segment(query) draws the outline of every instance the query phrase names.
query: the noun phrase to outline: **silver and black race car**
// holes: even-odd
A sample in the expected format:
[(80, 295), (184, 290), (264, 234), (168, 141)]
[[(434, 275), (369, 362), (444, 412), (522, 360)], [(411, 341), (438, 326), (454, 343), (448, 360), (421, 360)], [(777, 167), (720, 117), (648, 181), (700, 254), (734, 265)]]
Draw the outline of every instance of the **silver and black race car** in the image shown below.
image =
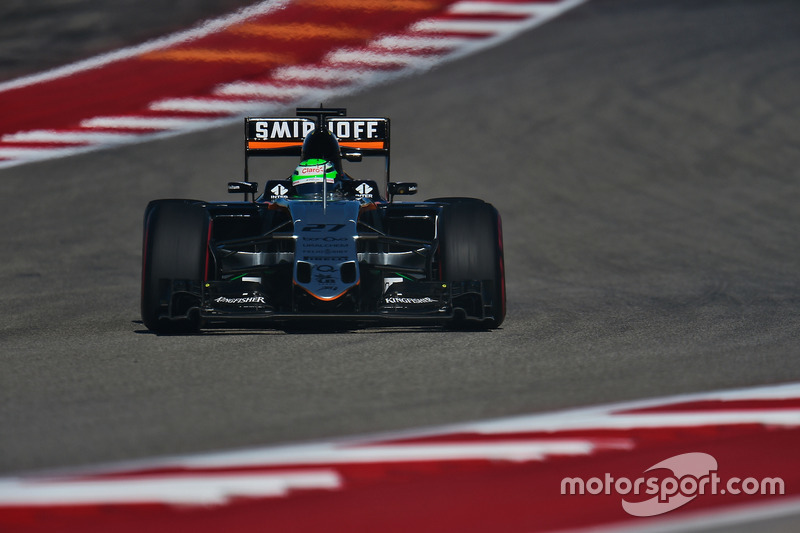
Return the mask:
[[(244, 194), (244, 202), (211, 202), (183, 199), (152, 200), (145, 210), (144, 225), (141, 313), (145, 326), (156, 333), (183, 333), (205, 328), (288, 328), (298, 324), (343, 324), (350, 328), (384, 324), (425, 325), (482, 329), (497, 328), (504, 320), (506, 306), (501, 218), (496, 208), (476, 198), (436, 198), (421, 202), (395, 202), (395, 196), (416, 194), (417, 184), (390, 181), (390, 122), (388, 118), (352, 118), (341, 108), (298, 108), (294, 118), (245, 118), (245, 181), (228, 183), (228, 192)], [(249, 176), (252, 157), (298, 157), (300, 163), (288, 178), (267, 181), (262, 195)], [(377, 181), (356, 179), (344, 172), (343, 161), (356, 162), (375, 156), (384, 158), (385, 187), (382, 195)]]

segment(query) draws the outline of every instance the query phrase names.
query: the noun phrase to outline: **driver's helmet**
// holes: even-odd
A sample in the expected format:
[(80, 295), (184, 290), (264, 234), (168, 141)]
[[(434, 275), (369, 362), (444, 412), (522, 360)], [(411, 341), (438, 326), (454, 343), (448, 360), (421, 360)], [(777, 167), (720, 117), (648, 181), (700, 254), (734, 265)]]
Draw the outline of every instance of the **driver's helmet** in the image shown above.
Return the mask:
[(330, 197), (340, 192), (341, 186), (340, 176), (333, 163), (327, 160), (314, 158), (302, 161), (296, 168), (292, 175), (292, 183), (294, 190), (296, 196), (312, 199), (322, 199), (324, 191)]
[(336, 137), (326, 127), (309, 133), (304, 140), (301, 150), (301, 160), (318, 159), (323, 159), (332, 163), (337, 171), (343, 175), (340, 146)]

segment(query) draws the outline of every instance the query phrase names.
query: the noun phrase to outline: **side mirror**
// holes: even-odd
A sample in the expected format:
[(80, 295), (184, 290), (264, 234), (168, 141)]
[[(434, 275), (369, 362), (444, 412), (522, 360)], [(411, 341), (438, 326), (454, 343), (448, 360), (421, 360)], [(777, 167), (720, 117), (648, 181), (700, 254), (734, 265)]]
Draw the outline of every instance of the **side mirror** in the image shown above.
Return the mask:
[(388, 192), (389, 196), (400, 195), (413, 195), (417, 193), (418, 189), (418, 184), (414, 182), (390, 182), (388, 185)]
[(228, 193), (238, 193), (251, 194), (255, 195), (258, 191), (258, 184), (255, 182), (228, 182)]
[(343, 158), (349, 162), (361, 162), (363, 158), (362, 154), (357, 152), (352, 152), (350, 153), (345, 153), (343, 154)]

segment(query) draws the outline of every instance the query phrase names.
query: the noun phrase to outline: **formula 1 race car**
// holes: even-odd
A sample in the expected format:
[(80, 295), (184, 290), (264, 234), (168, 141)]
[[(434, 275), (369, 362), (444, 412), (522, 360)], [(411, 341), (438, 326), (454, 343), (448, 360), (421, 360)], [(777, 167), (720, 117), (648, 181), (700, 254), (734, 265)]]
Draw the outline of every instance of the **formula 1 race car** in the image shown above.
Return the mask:
[[(343, 108), (297, 108), (297, 118), (245, 118), (245, 180), (227, 184), (230, 193), (244, 193), (244, 202), (211, 202), (183, 199), (152, 200), (145, 210), (144, 225), (141, 313), (145, 327), (157, 333), (182, 333), (217, 327), (291, 328), (293, 324), (345, 324), (347, 328), (382, 324), (430, 325), (457, 328), (497, 329), (505, 318), (505, 288), (501, 218), (493, 205), (474, 198), (437, 198), (421, 202), (394, 202), (395, 196), (416, 194), (418, 184), (392, 182), (389, 178), (389, 118), (348, 118)], [(262, 194), (257, 197), (258, 185), (249, 178), (252, 157), (291, 156), (298, 165), (290, 177), (267, 181)], [(385, 194), (375, 181), (351, 178), (344, 170), (342, 161), (357, 162), (372, 155), (385, 158)]]

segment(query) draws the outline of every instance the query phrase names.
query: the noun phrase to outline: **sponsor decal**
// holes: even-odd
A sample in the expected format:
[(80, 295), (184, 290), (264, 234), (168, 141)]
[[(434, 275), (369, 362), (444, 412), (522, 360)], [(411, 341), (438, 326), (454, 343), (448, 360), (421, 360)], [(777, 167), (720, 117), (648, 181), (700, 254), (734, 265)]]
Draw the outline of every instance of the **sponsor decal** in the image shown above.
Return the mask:
[(329, 126), (336, 137), (343, 140), (355, 139), (378, 139), (382, 137), (379, 127), (383, 121), (373, 120), (329, 120)]
[(314, 276), (316, 282), (322, 285), (334, 285), (338, 282), (335, 277), (329, 274), (318, 274)]
[(365, 183), (363, 183), (356, 188), (358, 198), (371, 198), (373, 189), (372, 187)]
[(437, 301), (432, 299), (429, 297), (416, 298), (410, 297), (387, 297), (384, 302), (391, 304), (409, 304), (414, 305), (436, 303)]
[(325, 174), (325, 165), (313, 165), (311, 166), (302, 166), (298, 168), (298, 175), (310, 175)]
[(255, 122), (255, 131), (254, 138), (260, 140), (283, 140), (302, 139), (315, 128), (313, 121), (293, 119), (265, 120)]
[[(250, 129), (250, 138), (262, 141), (291, 141), (302, 140), (316, 127), (313, 121), (306, 119), (289, 119), (264, 119), (251, 122)], [(328, 120), (328, 126), (333, 134), (340, 140), (381, 140), (385, 138), (386, 125), (384, 119), (362, 119), (344, 118)]]
[(215, 303), (232, 304), (238, 304), (259, 303), (266, 304), (264, 296), (252, 296), (250, 297), (243, 297), (233, 298), (223, 297), (219, 297), (214, 300)]
[(284, 185), (278, 184), (270, 190), (273, 197), (286, 198), (289, 190)]
[[(731, 477), (724, 481), (717, 473), (718, 465), (714, 457), (706, 453), (692, 452), (673, 456), (648, 468), (645, 473), (661, 469), (672, 473), (665, 475), (658, 475), (642, 476), (632, 479), (625, 477), (614, 478), (610, 473), (605, 473), (604, 478), (594, 477), (585, 480), (579, 477), (566, 477), (561, 480), (561, 495), (608, 494), (622, 495), (622, 508), (630, 515), (640, 517), (648, 517), (660, 515), (677, 509), (693, 500), (699, 495), (773, 495), (785, 493), (784, 479), (777, 477), (766, 477), (762, 479)], [(650, 495), (652, 498), (640, 500), (631, 496)]]
[(305, 225), (302, 230), (304, 232), (321, 232), (325, 231), (332, 232), (336, 232), (346, 227), (346, 224), (338, 223), (314, 223)]

